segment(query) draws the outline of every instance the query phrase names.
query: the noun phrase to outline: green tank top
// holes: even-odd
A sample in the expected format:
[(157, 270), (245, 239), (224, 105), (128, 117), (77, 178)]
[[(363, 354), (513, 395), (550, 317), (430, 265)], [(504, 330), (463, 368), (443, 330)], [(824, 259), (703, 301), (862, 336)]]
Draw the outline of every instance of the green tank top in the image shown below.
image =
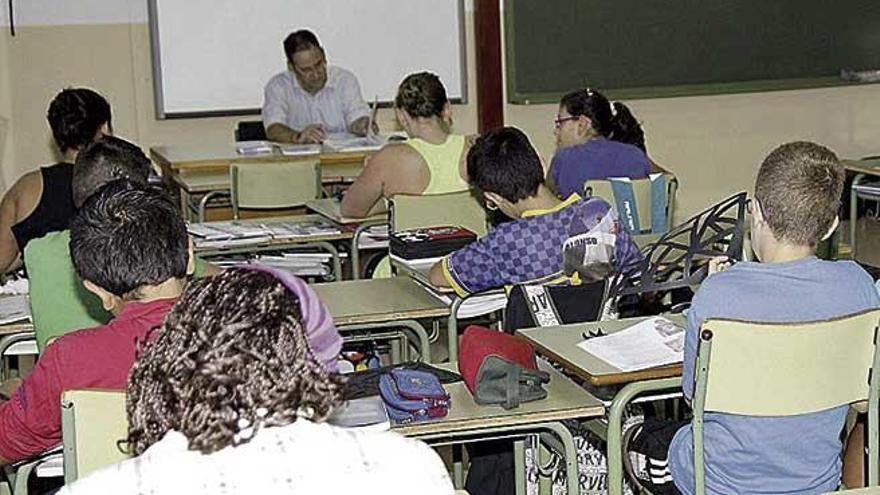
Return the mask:
[(438, 194), (463, 191), (468, 189), (468, 184), (460, 177), (459, 166), (465, 143), (465, 137), (461, 135), (455, 135), (449, 134), (444, 144), (439, 145), (433, 144), (419, 138), (411, 138), (405, 142), (419, 153), (427, 164), (430, 174), (430, 180), (423, 194)]

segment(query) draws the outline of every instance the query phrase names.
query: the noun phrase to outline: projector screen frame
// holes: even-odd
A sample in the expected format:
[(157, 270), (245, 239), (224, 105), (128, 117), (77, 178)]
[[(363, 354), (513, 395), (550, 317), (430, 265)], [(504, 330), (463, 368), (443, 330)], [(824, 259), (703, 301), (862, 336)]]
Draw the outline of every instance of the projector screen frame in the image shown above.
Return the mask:
[[(161, 49), (159, 39), (158, 12), (156, 3), (159, 0), (148, 0), (148, 22), (151, 52), (153, 92), (156, 120), (169, 120), (180, 119), (260, 115), (262, 108), (226, 110), (219, 110), (192, 112), (165, 112), (162, 80)], [(456, 0), (457, 8), (459, 39), (458, 45), (460, 65), (460, 81), (462, 92), (461, 97), (449, 99), (450, 103), (457, 104), (468, 104), (468, 73), (467, 44), (465, 14), (465, 0)], [(387, 100), (379, 100), (378, 104), (379, 108), (389, 108), (393, 106), (393, 101)]]

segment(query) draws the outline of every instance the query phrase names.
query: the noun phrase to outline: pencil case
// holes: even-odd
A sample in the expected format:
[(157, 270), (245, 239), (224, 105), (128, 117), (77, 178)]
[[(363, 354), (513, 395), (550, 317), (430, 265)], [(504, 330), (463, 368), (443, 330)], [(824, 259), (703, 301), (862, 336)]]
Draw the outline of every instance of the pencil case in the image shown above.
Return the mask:
[(379, 386), (380, 395), (384, 401), (390, 417), (398, 424), (414, 422), (427, 419), (445, 416), (448, 412), (450, 404), (450, 397), (434, 374), (425, 372), (399, 368), (395, 368), (380, 377)]

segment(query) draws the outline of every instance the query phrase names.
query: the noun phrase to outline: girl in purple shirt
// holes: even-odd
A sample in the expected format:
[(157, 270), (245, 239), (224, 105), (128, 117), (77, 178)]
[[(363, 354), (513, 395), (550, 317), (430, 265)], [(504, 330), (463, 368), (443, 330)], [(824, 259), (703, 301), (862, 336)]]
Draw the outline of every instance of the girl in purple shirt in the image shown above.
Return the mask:
[(569, 93), (562, 98), (555, 123), (555, 133), (557, 144), (557, 152), (552, 160), (550, 173), (557, 193), (564, 198), (575, 192), (582, 194), (586, 180), (605, 179), (611, 177), (645, 177), (650, 173), (651, 163), (645, 152), (644, 132), (626, 105), (620, 102), (611, 103), (606, 97), (597, 91), (588, 88)]

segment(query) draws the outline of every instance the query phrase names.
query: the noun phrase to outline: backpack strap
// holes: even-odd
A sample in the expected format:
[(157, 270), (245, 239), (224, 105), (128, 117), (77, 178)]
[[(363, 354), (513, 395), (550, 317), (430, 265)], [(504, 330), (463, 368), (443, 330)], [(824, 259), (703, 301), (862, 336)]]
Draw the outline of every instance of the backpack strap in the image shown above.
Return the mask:
[(528, 308), (533, 320), (538, 327), (557, 326), (562, 324), (562, 320), (549, 292), (545, 286), (537, 285), (522, 285)]
[(628, 177), (615, 177), (607, 179), (611, 186), (617, 211), (622, 224), (630, 234), (640, 234), (641, 230), (636, 202), (632, 182)]

